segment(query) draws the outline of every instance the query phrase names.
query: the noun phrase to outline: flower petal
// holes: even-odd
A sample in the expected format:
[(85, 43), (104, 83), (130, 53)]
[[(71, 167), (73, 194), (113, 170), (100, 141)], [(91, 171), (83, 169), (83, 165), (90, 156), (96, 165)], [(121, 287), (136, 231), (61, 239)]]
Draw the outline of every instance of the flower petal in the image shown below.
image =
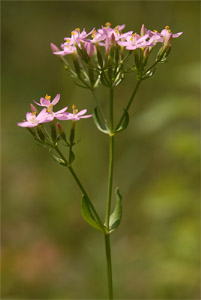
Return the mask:
[(66, 111), (68, 107), (66, 107), (56, 112), (55, 113), (55, 114), (59, 114), (65, 112)]
[(76, 116), (80, 116), (86, 113), (87, 111), (87, 109), (84, 109), (82, 110), (76, 114)]
[(50, 105), (51, 101), (50, 103), (50, 100), (47, 99), (42, 97), (43, 98), (40, 98), (41, 107), (42, 106), (46, 106), (46, 107)]
[(55, 98), (54, 99), (51, 104), (54, 105), (55, 105), (59, 102), (60, 98), (60, 94), (57, 94)]

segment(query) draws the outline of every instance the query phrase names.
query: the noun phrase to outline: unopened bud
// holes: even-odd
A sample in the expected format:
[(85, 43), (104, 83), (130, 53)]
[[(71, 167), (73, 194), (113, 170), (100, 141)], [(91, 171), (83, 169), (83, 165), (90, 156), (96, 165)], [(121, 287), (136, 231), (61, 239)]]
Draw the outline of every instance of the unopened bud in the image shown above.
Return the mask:
[(98, 62), (101, 68), (103, 67), (103, 61), (100, 49), (99, 50), (99, 46), (98, 41), (96, 44), (95, 42), (97, 56)]
[(55, 123), (54, 118), (51, 122), (51, 135), (53, 142), (55, 142), (57, 138), (57, 134), (55, 126)]
[(146, 64), (148, 59), (149, 53), (149, 47), (146, 47), (143, 54), (143, 60), (144, 66)]
[(54, 44), (52, 42), (50, 45), (51, 49), (53, 52), (57, 52), (61, 50)]
[(87, 42), (86, 41), (84, 45), (88, 55), (90, 58), (93, 56), (96, 48), (95, 47), (92, 43)]
[(78, 76), (80, 75), (81, 69), (79, 60), (77, 55), (74, 51), (74, 53), (72, 53), (73, 65), (74, 63), (75, 70)]
[(57, 123), (57, 125), (58, 131), (61, 137), (65, 142), (66, 140), (66, 136), (60, 123)]
[(38, 111), (36, 107), (32, 104), (30, 104), (32, 114), (33, 113), (38, 113)]
[(111, 44), (115, 44), (115, 36), (113, 32), (110, 39)]
[(70, 144), (73, 145), (75, 136), (75, 123), (76, 122), (72, 121), (72, 125), (69, 138)]
[(147, 30), (146, 29), (144, 25), (144, 23), (141, 28), (140, 35), (143, 36), (145, 35)]

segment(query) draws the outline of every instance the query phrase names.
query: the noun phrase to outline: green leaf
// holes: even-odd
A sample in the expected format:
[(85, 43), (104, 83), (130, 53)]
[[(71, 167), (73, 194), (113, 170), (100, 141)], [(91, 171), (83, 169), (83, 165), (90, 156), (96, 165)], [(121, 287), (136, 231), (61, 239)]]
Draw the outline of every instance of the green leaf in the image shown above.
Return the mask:
[(115, 192), (116, 194), (116, 203), (114, 211), (110, 216), (109, 227), (110, 225), (110, 232), (114, 231), (119, 225), (121, 220), (122, 212), (122, 197), (119, 191), (119, 188), (116, 188)]
[(71, 163), (75, 160), (75, 156), (72, 150), (70, 150), (69, 159), (69, 164), (73, 164)]
[(95, 124), (100, 131), (106, 134), (110, 134), (109, 133), (106, 127), (101, 121), (98, 115), (98, 111), (96, 106), (93, 113), (93, 117)]
[(86, 222), (93, 227), (98, 230), (102, 232), (104, 232), (103, 228), (102, 228), (101, 224), (97, 223), (97, 221), (96, 221), (94, 216), (90, 208), (90, 203), (86, 196), (84, 195), (82, 195), (81, 207), (82, 215)]
[(88, 87), (80, 84), (75, 81), (73, 82), (78, 86), (82, 88), (88, 89)]
[(153, 76), (156, 70), (156, 69), (154, 66), (153, 68), (145, 73), (142, 78), (144, 80), (149, 78)]
[(53, 159), (54, 160), (59, 164), (63, 166), (66, 166), (67, 165), (65, 161), (62, 159), (58, 157), (54, 154), (53, 155), (52, 149), (49, 149), (49, 152), (51, 156)]
[(122, 131), (126, 129), (129, 123), (129, 116), (128, 111), (124, 109), (124, 113), (123, 118), (120, 124), (116, 130), (116, 132), (118, 132)]

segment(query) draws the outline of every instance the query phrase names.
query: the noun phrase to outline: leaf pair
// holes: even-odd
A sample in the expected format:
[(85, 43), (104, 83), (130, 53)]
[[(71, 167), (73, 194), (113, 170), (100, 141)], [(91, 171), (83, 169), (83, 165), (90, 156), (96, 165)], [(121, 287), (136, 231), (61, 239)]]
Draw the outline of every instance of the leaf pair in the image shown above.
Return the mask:
[(124, 109), (124, 113), (120, 121), (120, 122), (114, 132), (111, 132), (108, 127), (107, 124), (103, 123), (100, 118), (98, 114), (98, 110), (97, 107), (95, 107), (93, 115), (93, 117), (96, 127), (97, 125), (98, 130), (104, 133), (109, 135), (118, 133), (126, 129), (129, 123), (129, 116), (128, 111)]
[(108, 229), (98, 220), (97, 219), (93, 212), (91, 208), (89, 199), (84, 195), (82, 197), (82, 201), (81, 205), (82, 215), (86, 222), (93, 227), (98, 230), (104, 233), (108, 233), (110, 233), (116, 229), (119, 225), (121, 220), (122, 212), (122, 197), (119, 191), (119, 188), (117, 188), (115, 192), (116, 194), (116, 203), (115, 208), (113, 212), (110, 216), (109, 225), (109, 232), (108, 231)]

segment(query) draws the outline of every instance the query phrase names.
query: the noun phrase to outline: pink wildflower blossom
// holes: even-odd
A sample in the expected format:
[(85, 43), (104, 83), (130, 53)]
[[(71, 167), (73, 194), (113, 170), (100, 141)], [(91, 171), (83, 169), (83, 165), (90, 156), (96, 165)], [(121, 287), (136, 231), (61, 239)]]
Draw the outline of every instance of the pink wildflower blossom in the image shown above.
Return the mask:
[(150, 32), (152, 35), (153, 38), (155, 36), (158, 42), (165, 42), (166, 40), (166, 39), (170, 38), (170, 34), (171, 36), (171, 38), (176, 38), (180, 36), (183, 32), (178, 32), (180, 33), (173, 34), (170, 29), (169, 26), (165, 26), (165, 29), (162, 30), (160, 34), (157, 30), (151, 31)]
[(17, 123), (18, 126), (23, 127), (34, 127), (41, 123), (50, 122), (50, 120), (45, 108), (36, 116), (36, 112), (35, 111), (29, 112), (26, 113), (26, 120), (22, 122)]
[(51, 121), (55, 118), (61, 120), (67, 120), (68, 118), (68, 113), (66, 111), (68, 107), (66, 107), (56, 112), (53, 111), (53, 106), (57, 104), (59, 102), (60, 98), (60, 94), (57, 94), (55, 98), (54, 98), (52, 102), (50, 101), (51, 97), (51, 96), (46, 95), (45, 98), (40, 98), (40, 103), (38, 103), (35, 101), (34, 101), (37, 105), (41, 106), (46, 107), (46, 111), (49, 117), (50, 122)]
[[(71, 32), (71, 37), (64, 37), (65, 43), (61, 44), (61, 49), (62, 47), (63, 51), (53, 51), (53, 54), (57, 55), (61, 55), (63, 56), (69, 54), (71, 54), (77, 51), (76, 46), (76, 45), (80, 46), (80, 42), (90, 42), (90, 40), (89, 39), (85, 39), (95, 30), (93, 29), (90, 31), (92, 32), (86, 33), (85, 28), (81, 33), (79, 28), (77, 28)], [(56, 49), (51, 46), (52, 50)]]
[(77, 110), (75, 105), (73, 105), (72, 108), (73, 109), (73, 113), (68, 113), (68, 120), (78, 121), (79, 120), (82, 118), (88, 118), (92, 116), (93, 115), (85, 115), (84, 117), (84, 115), (87, 111), (87, 109), (84, 109), (79, 112), (77, 111), (79, 110)]
[(148, 33), (143, 36), (141, 36), (136, 33), (133, 34), (128, 36), (127, 37), (125, 41), (119, 41), (118, 44), (122, 46), (125, 46), (127, 50), (134, 50), (138, 48), (144, 48), (150, 46), (151, 46), (151, 42), (147, 41), (147, 40), (149, 37)]

